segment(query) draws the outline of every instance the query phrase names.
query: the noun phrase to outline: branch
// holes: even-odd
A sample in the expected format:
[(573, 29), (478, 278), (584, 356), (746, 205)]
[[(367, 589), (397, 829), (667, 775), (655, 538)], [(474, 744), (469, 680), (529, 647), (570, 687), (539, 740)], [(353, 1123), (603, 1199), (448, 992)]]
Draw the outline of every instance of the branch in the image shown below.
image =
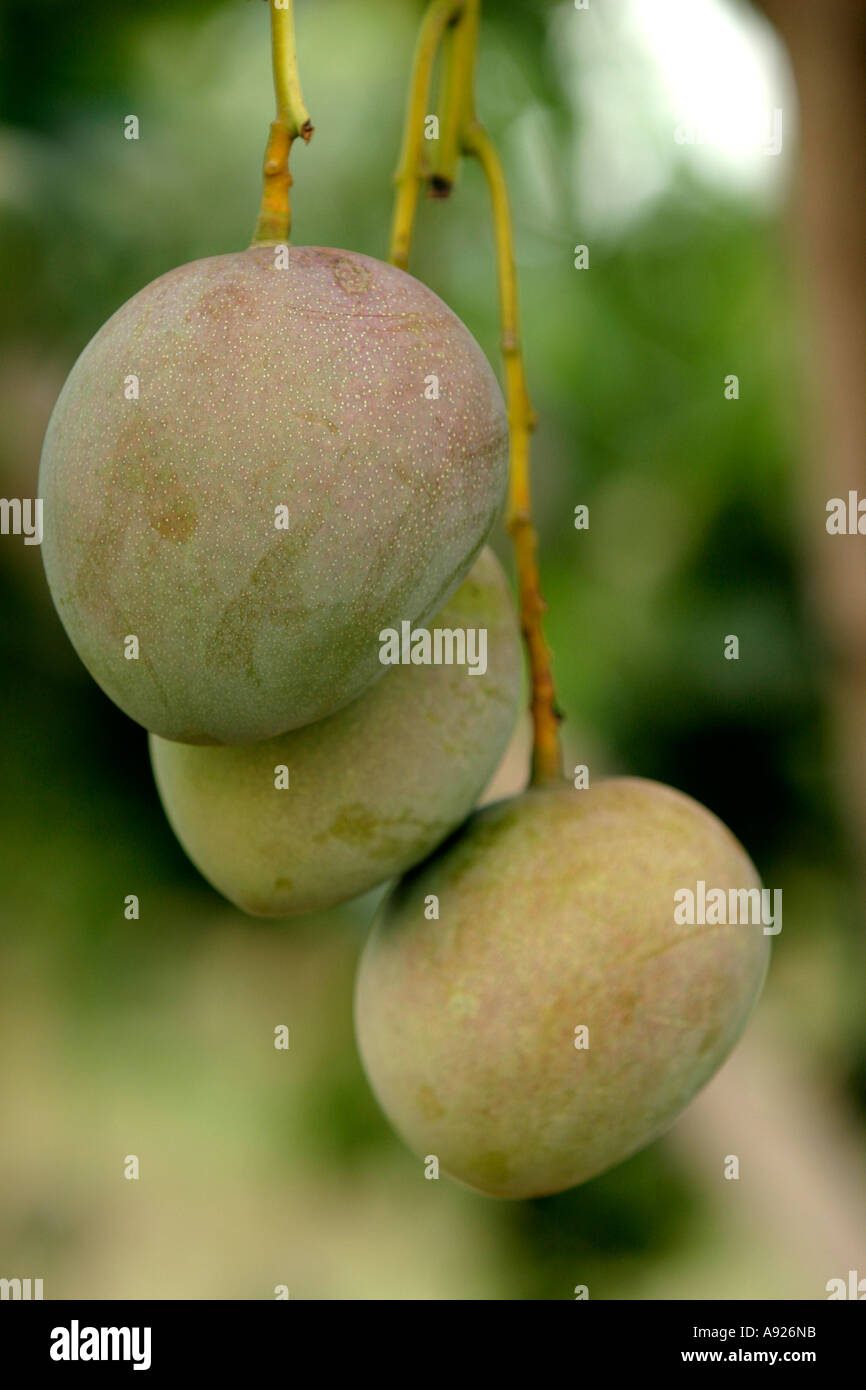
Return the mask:
[(420, 190), (429, 177), (424, 154), (424, 123), (427, 115), (433, 67), (446, 27), (456, 21), (463, 11), (463, 0), (433, 0), (424, 17), (416, 48), (401, 154), (395, 180), (397, 189), (388, 260), (394, 265), (405, 270), (408, 266)]
[(277, 116), (286, 126), (291, 140), (301, 136), (307, 143), (314, 131), (304, 102), (299, 79), (292, 0), (271, 0), (271, 19), (274, 83), (277, 102)]
[(439, 105), (440, 127), (431, 180), (431, 196), (441, 198), (449, 197), (456, 180), (462, 149), (463, 133), (473, 119), (474, 83), (480, 22), (480, 0), (467, 0), (458, 21), (453, 25), (446, 47), (443, 64)]
[(489, 187), (493, 214), (502, 326), (502, 343), (510, 435), (510, 460), (507, 526), (514, 545), (519, 586), (521, 621), (529, 655), (531, 678), (531, 708), (534, 734), (532, 784), (539, 785), (561, 778), (562, 766), (559, 738), (560, 715), (557, 710), (550, 652), (541, 621), (546, 608), (541, 592), (537, 560), (537, 536), (532, 522), (530, 476), (530, 436), (536, 422), (527, 387), (520, 331), (519, 308), (511, 216), (504, 172), (496, 149), (483, 127), (474, 119), (463, 133), (463, 149), (478, 160)]
[[(537, 560), (537, 536), (532, 523), (530, 487), (530, 434), (536, 423), (527, 388), (520, 333), (519, 309), (511, 216), (503, 169), (493, 143), (475, 117), (474, 90), (482, 0), (433, 0), (427, 10), (417, 45), (402, 152), (396, 179), (397, 191), (389, 260), (407, 270), (420, 189), (429, 179), (434, 196), (449, 196), (463, 153), (478, 159), (490, 190), (496, 243), (504, 367), (510, 438), (510, 474), (507, 525), (515, 550), (522, 627), (530, 663), (533, 734), (532, 784), (541, 785), (561, 778), (562, 770), (557, 711), (550, 653), (541, 623), (546, 607), (541, 594)], [(432, 172), (423, 155), (423, 131), (434, 63), (448, 26), (454, 26), (446, 44), (440, 84), (440, 139)]]

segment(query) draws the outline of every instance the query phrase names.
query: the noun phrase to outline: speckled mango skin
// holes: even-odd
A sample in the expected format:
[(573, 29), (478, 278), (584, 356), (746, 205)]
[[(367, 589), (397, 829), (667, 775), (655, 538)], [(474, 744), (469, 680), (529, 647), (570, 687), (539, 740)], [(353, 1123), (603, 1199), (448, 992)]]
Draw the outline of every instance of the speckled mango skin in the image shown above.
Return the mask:
[[(528, 1198), (562, 1191), (610, 1168), (661, 1134), (723, 1062), (739, 1037), (760, 992), (769, 957), (769, 939), (759, 926), (676, 926), (673, 893), (704, 879), (708, 887), (758, 887), (760, 879), (743, 849), (717, 818), (691, 799), (656, 782), (618, 778), (578, 792), (569, 786), (533, 791), (481, 811), (435, 855), (404, 878), (381, 907), (361, 961), (356, 992), (356, 1028), (362, 1059), (373, 1090), (394, 1127), (420, 1156), (437, 1155), (443, 1171), (478, 1191), (501, 1198)], [(439, 921), (424, 919), (427, 895), (439, 896)], [(589, 1027), (589, 1049), (575, 1049), (574, 1029)]]
[[(326, 908), (362, 893), (399, 874), (426, 856), (469, 814), (501, 758), (517, 718), (522, 692), (520, 633), (506, 578), (492, 551), (484, 550), (467, 578), (430, 627), (486, 627), (488, 634), (487, 673), (475, 676), (458, 666), (396, 666), (354, 703), (328, 719), (259, 744), (235, 748), (199, 748), (167, 742), (151, 735), (151, 754), (156, 780), (169, 820), (189, 856), (212, 885), (243, 910), (254, 915), (285, 916)], [(275, 789), (275, 767), (289, 768), (289, 789)]]
[[(124, 305), (96, 335), (77, 361), (59, 397), (46, 435), (39, 485), (45, 508), (44, 562), (54, 602), (79, 656), (104, 691), (132, 718), (165, 738), (199, 744), (237, 744), (263, 739), (327, 716), (356, 697), (381, 674), (376, 637), (380, 629), (406, 620), (422, 623), (441, 607), (474, 562), (501, 504), (507, 464), (507, 428), (500, 388), (483, 353), (462, 323), (436, 295), (408, 274), (360, 254), (323, 248), (290, 248), (288, 269), (276, 269), (273, 246), (193, 262), (162, 276)], [(138, 636), (140, 659), (125, 659), (124, 638)], [(139, 400), (125, 399), (127, 377), (139, 378)], [(425, 399), (426, 382), (439, 376), (439, 400)], [(278, 506), (288, 507), (288, 529), (274, 527)]]

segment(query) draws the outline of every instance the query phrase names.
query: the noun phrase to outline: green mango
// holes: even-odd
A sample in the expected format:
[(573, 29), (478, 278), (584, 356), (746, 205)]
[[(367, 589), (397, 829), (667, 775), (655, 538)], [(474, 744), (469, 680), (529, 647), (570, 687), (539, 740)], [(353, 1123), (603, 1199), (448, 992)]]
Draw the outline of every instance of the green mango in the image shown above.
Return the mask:
[(53, 599), (70, 639), (94, 679), (129, 716), (164, 738), (196, 744), (240, 744), (264, 739), (325, 717), (360, 695), (380, 674), (376, 634), (404, 620), (422, 623), (436, 613), (470, 569), (501, 506), (507, 468), (507, 424), (499, 385), (482, 351), (463, 324), (432, 291), (407, 274), (363, 255), (330, 249), (263, 247), (186, 264), (148, 285), (106, 323), (79, 357), (59, 397), (45, 438), (39, 486), (44, 505), (43, 557)]
[(357, 1040), (370, 1084), (395, 1129), (420, 1156), (436, 1155), (443, 1171), (480, 1192), (503, 1198), (528, 1198), (553, 1193), (583, 1182), (626, 1158), (665, 1130), (729, 1055), (755, 1005), (767, 967), (770, 940), (762, 925), (679, 925), (674, 914), (679, 890), (760, 888), (759, 876), (741, 846), (719, 820), (692, 799), (660, 784), (637, 779), (615, 779), (581, 791), (562, 784), (498, 803), (475, 814), (461, 831), (396, 886), (379, 911), (360, 964), (356, 997)]
[(150, 737), (153, 768), (166, 813), (182, 845), (205, 877), (234, 904), (255, 915), (286, 916), (326, 908), (358, 895), (399, 874), (431, 852), (469, 814), (504, 753), (521, 703), (523, 679), (519, 628), (506, 578), (493, 553), (485, 548), (468, 577), (436, 619), (434, 629), (483, 629), (487, 632), (486, 673), (474, 675), (459, 665), (397, 665), (354, 703), (329, 718), (262, 743), (232, 748), (193, 747)]

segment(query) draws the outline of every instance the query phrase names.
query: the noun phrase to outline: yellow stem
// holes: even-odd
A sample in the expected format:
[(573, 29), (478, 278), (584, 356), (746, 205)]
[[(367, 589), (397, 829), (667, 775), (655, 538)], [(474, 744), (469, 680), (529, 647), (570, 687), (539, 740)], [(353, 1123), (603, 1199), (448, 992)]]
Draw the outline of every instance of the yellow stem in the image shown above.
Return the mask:
[[(438, 86), (438, 95), (435, 108), (439, 121), (438, 139), (432, 150), (432, 155), (427, 172), (429, 181), (428, 197), (444, 197), (450, 195), (453, 178), (449, 181), (442, 171), (444, 161), (442, 148), (443, 130), (453, 91), (453, 69), (457, 34), (462, 26), (458, 21), (447, 26), (442, 39), (439, 61)], [(455, 162), (459, 160), (459, 149), (460, 127), (459, 123), (455, 125), (456, 141), (454, 147)]]
[(502, 344), (510, 436), (510, 464), (507, 526), (514, 545), (519, 588), (521, 621), (529, 656), (531, 679), (531, 708), (534, 735), (532, 781), (536, 786), (562, 777), (559, 731), (560, 716), (557, 710), (551, 657), (541, 621), (546, 608), (541, 592), (537, 560), (537, 537), (531, 518), (530, 437), (536, 421), (527, 386), (522, 348), (512, 223), (505, 175), (496, 148), (483, 127), (474, 118), (463, 132), (463, 150), (477, 159), (486, 178), (491, 198), (495, 236), (502, 329)]
[(449, 196), (456, 180), (461, 155), (463, 133), (473, 117), (474, 79), (480, 23), (480, 0), (466, 0), (462, 12), (453, 27), (448, 48), (447, 61), (443, 66), (439, 110), (440, 122), (439, 139), (435, 149), (431, 185), (431, 196), (444, 198)]
[[(476, 157), (486, 178), (491, 197), (497, 257), (504, 370), (510, 436), (510, 474), (507, 525), (515, 550), (522, 626), (530, 663), (533, 734), (532, 785), (543, 785), (562, 776), (559, 726), (551, 659), (542, 624), (546, 606), (541, 594), (537, 558), (537, 537), (531, 517), (530, 438), (536, 419), (529, 397), (521, 344), (519, 307), (511, 215), (504, 172), (496, 148), (474, 114), (474, 83), (482, 0), (433, 0), (427, 11), (417, 45), (402, 151), (396, 178), (397, 192), (389, 260), (402, 269), (407, 269), (421, 185), (430, 180), (434, 194), (446, 197), (453, 186), (461, 154)], [(447, 42), (440, 87), (440, 141), (431, 171), (423, 155), (424, 129), (433, 66), (448, 25), (454, 26)]]
[(252, 242), (253, 246), (288, 242), (291, 231), (291, 209), (289, 191), (293, 181), (288, 167), (293, 141), (300, 136), (308, 144), (314, 129), (304, 102), (299, 79), (294, 24), (293, 0), (269, 0), (270, 8), (274, 82), (277, 112), (275, 121), (271, 124), (263, 171), (263, 193), (258, 222)]
[(308, 141), (312, 132), (312, 125), (304, 102), (299, 79), (293, 9), (293, 0), (270, 0), (274, 81), (278, 118), (286, 125), (291, 140), (300, 136)]
[(433, 0), (424, 17), (416, 48), (401, 154), (395, 178), (396, 194), (389, 253), (389, 262), (405, 270), (408, 266), (420, 190), (429, 177), (424, 152), (424, 129), (428, 108), (433, 68), (446, 27), (457, 19), (463, 10), (464, 0)]

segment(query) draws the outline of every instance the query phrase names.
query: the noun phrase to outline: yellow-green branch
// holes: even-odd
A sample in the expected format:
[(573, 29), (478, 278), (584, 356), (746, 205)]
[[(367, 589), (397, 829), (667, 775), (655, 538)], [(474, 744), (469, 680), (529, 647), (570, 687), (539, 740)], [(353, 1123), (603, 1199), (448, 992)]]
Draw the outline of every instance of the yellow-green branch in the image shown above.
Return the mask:
[(443, 64), (439, 111), (440, 127), (432, 168), (431, 189), (432, 196), (443, 198), (449, 196), (455, 182), (463, 147), (464, 132), (473, 119), (474, 83), (481, 12), (481, 0), (466, 0), (463, 9), (452, 29)]
[(433, 68), (447, 26), (454, 23), (463, 11), (464, 0), (433, 0), (425, 15), (416, 46), (401, 154), (395, 178), (396, 194), (389, 253), (390, 263), (407, 270), (420, 192), (429, 176), (424, 150), (424, 128), (428, 110)]
[(537, 560), (537, 536), (532, 522), (530, 470), (530, 436), (537, 420), (529, 397), (523, 357), (512, 224), (507, 187), (502, 164), (493, 142), (480, 124), (474, 120), (463, 132), (463, 150), (477, 159), (486, 178), (491, 198), (495, 236), (502, 331), (502, 346), (510, 436), (510, 459), (507, 525), (514, 546), (519, 587), (521, 621), (529, 657), (531, 680), (531, 710), (533, 722), (533, 784), (540, 785), (562, 776), (559, 724), (550, 652), (541, 622), (546, 608), (541, 592)]
[[(528, 393), (522, 348), (511, 213), (503, 169), (495, 147), (474, 114), (474, 87), (482, 0), (465, 0), (461, 3), (432, 0), (424, 19), (417, 47), (401, 158), (396, 179), (397, 191), (390, 252), (391, 263), (407, 269), (421, 187), (429, 182), (433, 196), (447, 196), (453, 186), (462, 154), (477, 158), (489, 187), (494, 224), (502, 330), (502, 345), (510, 437), (510, 460), (507, 526), (514, 546), (519, 589), (521, 621), (529, 658), (533, 731), (533, 785), (544, 784), (562, 776), (559, 726), (551, 659), (541, 620), (546, 608), (541, 592), (537, 560), (538, 542), (531, 515), (530, 437), (536, 421)], [(434, 64), (449, 25), (451, 29), (445, 42), (440, 83), (440, 140), (430, 168), (423, 153), (423, 131)]]
[(288, 242), (291, 231), (291, 208), (289, 191), (293, 182), (289, 167), (292, 144), (298, 136), (308, 143), (314, 130), (304, 102), (299, 79), (294, 24), (293, 0), (269, 0), (270, 8), (274, 82), (277, 112), (275, 121), (271, 124), (263, 170), (263, 197), (252, 246)]

